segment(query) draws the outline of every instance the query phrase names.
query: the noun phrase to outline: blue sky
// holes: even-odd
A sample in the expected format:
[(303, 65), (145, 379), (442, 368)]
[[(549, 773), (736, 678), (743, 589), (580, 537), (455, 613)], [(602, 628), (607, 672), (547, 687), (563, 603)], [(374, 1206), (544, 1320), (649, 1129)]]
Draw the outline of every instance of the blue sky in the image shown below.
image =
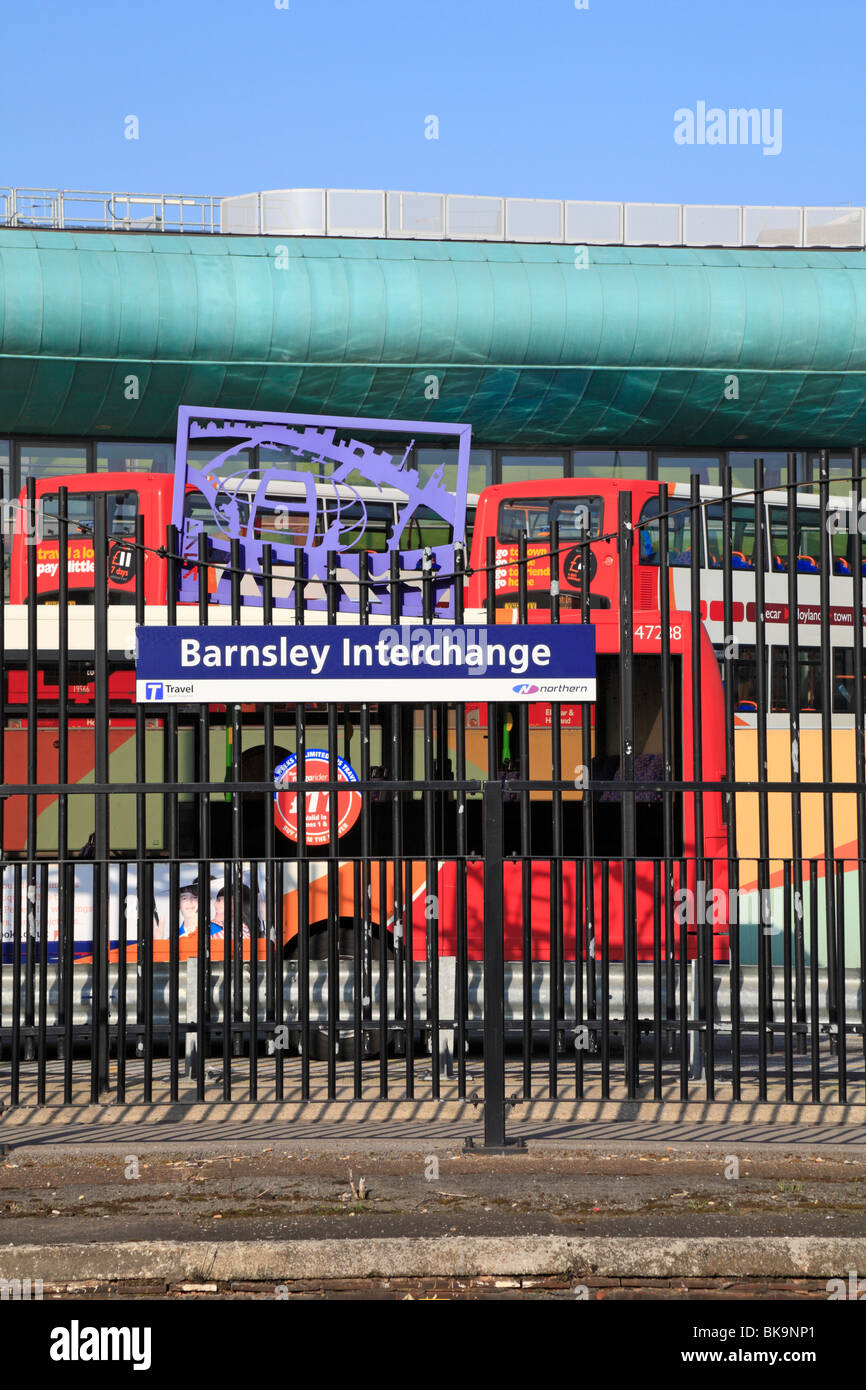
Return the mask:
[[(862, 69), (866, 6), (858, 0), (593, 0), (579, 11), (572, 0), (290, 0), (286, 10), (267, 0), (30, 0), (4, 7), (0, 185), (222, 194), (291, 187), (385, 188), (545, 197), (688, 202), (860, 204), (866, 202), (862, 152), (866, 122)], [(758, 146), (676, 145), (674, 111), (706, 106), (782, 109), (782, 152), (767, 157)], [(124, 139), (124, 119), (138, 116), (139, 140)], [(439, 139), (425, 139), (425, 117), (438, 116)]]

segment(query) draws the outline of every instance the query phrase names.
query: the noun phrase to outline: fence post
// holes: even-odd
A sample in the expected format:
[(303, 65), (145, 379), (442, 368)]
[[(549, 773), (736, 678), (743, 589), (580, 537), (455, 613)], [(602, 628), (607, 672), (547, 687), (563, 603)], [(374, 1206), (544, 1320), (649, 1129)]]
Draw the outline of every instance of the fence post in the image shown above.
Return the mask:
[[(109, 1089), (109, 955), (110, 941), (109, 918), (110, 879), (108, 866), (109, 848), (109, 818), (108, 793), (103, 790), (96, 792), (94, 814), (95, 837), (94, 841), (93, 982), (92, 1001), (93, 1051), (91, 1085), (91, 1098), (94, 1102)], [(108, 631), (108, 593), (107, 496), (97, 491), (94, 501), (94, 779), (96, 784), (105, 787), (109, 780)]]
[[(623, 789), (621, 808), (623, 911), (623, 952), (625, 1052), (627, 1096), (631, 1099), (637, 1096), (639, 1047), (638, 1022), (637, 934), (636, 903), (636, 793)], [(634, 534), (631, 511), (631, 493), (624, 491), (619, 494), (618, 519), (618, 538), (621, 594), (620, 611), (620, 762), (622, 783), (635, 781), (635, 733), (633, 579), (632, 567)]]
[(484, 1058), (484, 1143), (477, 1147), (471, 1138), (466, 1141), (466, 1151), (490, 1153), (509, 1153), (526, 1151), (523, 1139), (507, 1142), (505, 1130), (506, 1099), (505, 1095), (504, 1000), (505, 983), (504, 970), (503, 815), (504, 787), (502, 781), (489, 779), (483, 786), (484, 849), (484, 878), (483, 971), (484, 993), (483, 1046)]

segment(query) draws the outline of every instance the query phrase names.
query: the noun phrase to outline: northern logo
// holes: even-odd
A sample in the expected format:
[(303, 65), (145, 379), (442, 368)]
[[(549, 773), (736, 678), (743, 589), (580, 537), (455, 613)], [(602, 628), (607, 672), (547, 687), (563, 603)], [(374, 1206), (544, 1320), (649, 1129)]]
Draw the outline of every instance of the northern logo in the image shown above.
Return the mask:
[(512, 687), (515, 694), (531, 694), (538, 693), (539, 688), (536, 684), (523, 683)]

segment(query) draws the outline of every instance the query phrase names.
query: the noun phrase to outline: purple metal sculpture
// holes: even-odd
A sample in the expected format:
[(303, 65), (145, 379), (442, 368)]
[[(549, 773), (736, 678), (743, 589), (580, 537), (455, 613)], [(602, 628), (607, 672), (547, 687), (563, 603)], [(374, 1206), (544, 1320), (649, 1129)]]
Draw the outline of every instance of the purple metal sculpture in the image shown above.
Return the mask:
[[(455, 545), (464, 541), (471, 435), (469, 425), (240, 411), (222, 411), (183, 406), (179, 409), (172, 519), (181, 539), (181, 555), (195, 560), (202, 531), (208, 537), (211, 600), (222, 604), (231, 602), (230, 542), (240, 542), (242, 603), (262, 605), (262, 552), (267, 543), (272, 547), (274, 604), (293, 605), (296, 556), (302, 552), (306, 608), (325, 609), (329, 557), (335, 558), (339, 612), (359, 611), (359, 553), (368, 553), (370, 614), (391, 615), (389, 580), (392, 554), (397, 554), (401, 581), (401, 617), (422, 614), (421, 577), (424, 554), (419, 525), (448, 533), (449, 541), (431, 547), (427, 558), (434, 572), (434, 605), (437, 616), (453, 615)], [(417, 437), (432, 436), (457, 443), (457, 484), (451, 492), (443, 481), (444, 463), (422, 484), (407, 458)], [(198, 591), (197, 568), (182, 568), (180, 601), (195, 601)], [(353, 432), (384, 438), (396, 436), (394, 454), (353, 438)], [(189, 448), (209, 445), (218, 449), (200, 469), (189, 464)], [(399, 546), (414, 522), (418, 544), (401, 550)], [(268, 452), (291, 455), (289, 462), (268, 463)], [(370, 549), (373, 531), (380, 546)]]

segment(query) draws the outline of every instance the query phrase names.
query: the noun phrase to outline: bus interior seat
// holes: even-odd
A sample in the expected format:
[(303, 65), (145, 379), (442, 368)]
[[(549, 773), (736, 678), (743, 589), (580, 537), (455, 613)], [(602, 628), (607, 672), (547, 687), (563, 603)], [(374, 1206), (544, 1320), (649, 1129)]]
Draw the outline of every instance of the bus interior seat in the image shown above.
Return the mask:
[(801, 554), (797, 558), (797, 569), (798, 573), (819, 573), (819, 566), (816, 560), (812, 556)]
[(640, 550), (641, 560), (644, 562), (652, 561), (656, 557), (656, 553), (652, 536), (648, 528), (645, 527), (640, 530)]
[(839, 557), (834, 560), (833, 569), (833, 573), (837, 575), (849, 575), (852, 573), (850, 563), (844, 557)]
[(753, 570), (754, 566), (753, 562), (747, 559), (744, 553), (740, 551), (733, 551), (731, 556), (732, 562), (732, 569), (747, 570)]

